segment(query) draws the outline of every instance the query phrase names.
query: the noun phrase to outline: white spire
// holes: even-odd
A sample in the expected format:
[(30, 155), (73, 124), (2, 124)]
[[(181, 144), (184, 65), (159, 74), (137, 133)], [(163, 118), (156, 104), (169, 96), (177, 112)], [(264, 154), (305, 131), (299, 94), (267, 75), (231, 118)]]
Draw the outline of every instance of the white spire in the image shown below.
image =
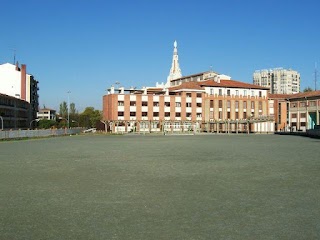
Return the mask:
[(171, 80), (177, 79), (182, 77), (181, 68), (180, 70), (178, 59), (177, 41), (174, 41), (174, 48), (173, 55), (172, 64), (169, 75), (167, 79), (167, 85), (171, 86), (170, 85)]

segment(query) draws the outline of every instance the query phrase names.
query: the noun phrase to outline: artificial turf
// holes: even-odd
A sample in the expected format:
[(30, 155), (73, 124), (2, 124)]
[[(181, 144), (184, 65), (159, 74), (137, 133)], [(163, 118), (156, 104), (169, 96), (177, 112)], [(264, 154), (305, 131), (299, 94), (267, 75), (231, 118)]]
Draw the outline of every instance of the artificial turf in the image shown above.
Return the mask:
[(320, 239), (320, 140), (293, 136), (261, 135), (224, 135), (208, 134), (206, 135), (172, 136), (134, 135), (115, 136), (99, 135), (84, 135), (20, 141), (0, 142), (0, 239), (195, 239)]

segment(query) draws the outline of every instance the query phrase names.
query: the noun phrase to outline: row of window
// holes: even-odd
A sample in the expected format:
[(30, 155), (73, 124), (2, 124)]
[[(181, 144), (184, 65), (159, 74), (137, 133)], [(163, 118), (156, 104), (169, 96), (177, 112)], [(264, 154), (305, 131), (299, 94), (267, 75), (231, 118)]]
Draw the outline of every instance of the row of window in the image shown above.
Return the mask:
[[(217, 100), (219, 101), (218, 104), (219, 108), (223, 108), (223, 100)], [(229, 100), (227, 100), (226, 105), (227, 103), (227, 108), (231, 108), (231, 101)], [(247, 101), (246, 101), (241, 102), (243, 103), (243, 109), (247, 109)], [(259, 101), (258, 104), (259, 110), (262, 110), (262, 107), (263, 105), (261, 101)], [(214, 100), (210, 100), (210, 108), (214, 108)], [(254, 109), (255, 107), (255, 102), (253, 101), (251, 101), (251, 109)], [(239, 107), (239, 101), (235, 101), (235, 108), (238, 109)]]
[[(141, 106), (147, 107), (148, 106), (148, 102), (144, 101), (141, 104)], [(159, 107), (160, 106), (159, 102), (153, 102), (153, 106), (155, 107)], [(118, 106), (124, 106), (124, 101), (118, 101)], [(181, 107), (181, 102), (175, 102), (175, 107)], [(130, 101), (130, 106), (136, 106), (136, 102), (134, 101)], [(171, 107), (170, 102), (165, 102), (164, 106), (167, 107)], [(202, 107), (202, 103), (196, 103), (196, 107)], [(186, 103), (186, 107), (192, 107), (192, 104), (190, 103)]]
[[(305, 127), (306, 126), (306, 122), (300, 122), (300, 127)], [(291, 125), (293, 127), (297, 127), (297, 122), (292, 122)]]
[[(222, 108), (223, 106), (223, 100), (218, 100), (218, 104), (219, 108)], [(210, 108), (214, 108), (214, 100), (210, 100)], [(226, 105), (227, 103), (227, 108), (230, 108), (231, 106), (231, 101), (229, 100), (227, 100)], [(156, 107), (160, 107), (159, 102), (153, 102), (153, 106)], [(246, 109), (247, 109), (247, 101), (243, 101), (243, 108)], [(262, 110), (262, 101), (258, 102), (259, 110)], [(148, 102), (143, 101), (141, 105), (146, 107), (148, 106)], [(118, 101), (118, 106), (124, 106), (124, 102), (122, 101)], [(136, 106), (136, 102), (134, 101), (130, 101), (130, 106)], [(255, 102), (253, 101), (251, 101), (251, 108), (254, 109), (255, 107)], [(175, 107), (181, 107), (181, 102), (176, 102), (175, 105)], [(235, 101), (235, 108), (239, 108), (239, 101)], [(170, 107), (170, 102), (165, 102), (165, 107)], [(192, 107), (192, 103), (186, 103), (186, 107)], [(202, 103), (196, 103), (196, 107), (202, 107)]]
[[(300, 118), (306, 118), (306, 113), (300, 113)], [(291, 116), (293, 118), (297, 118), (297, 113), (292, 113)]]
[[(317, 101), (309, 101), (307, 106), (307, 102), (303, 101), (305, 102), (300, 102), (298, 105), (298, 102), (292, 102), (290, 105), (291, 108), (295, 108), (299, 106), (300, 107), (305, 107), (309, 106), (312, 107), (317, 105)], [(319, 104), (320, 106), (320, 102), (319, 100)]]
[[(231, 119), (231, 112), (229, 111), (227, 112), (226, 113), (226, 117), (227, 119)], [(223, 112), (221, 111), (219, 111), (218, 115), (219, 119), (223, 119)], [(118, 117), (122, 117), (124, 116), (124, 112), (123, 111), (119, 111), (118, 113)], [(169, 112), (165, 112), (164, 115), (164, 117), (171, 117), (171, 113)], [(176, 117), (181, 117), (181, 112), (178, 112), (174, 113), (175, 118)], [(214, 112), (212, 111), (210, 111), (210, 116), (209, 114), (210, 119), (213, 119), (214, 117)], [(144, 117), (148, 117), (148, 112), (142, 112), (141, 116)], [(243, 112), (242, 114), (242, 118), (245, 119), (247, 118), (247, 112)], [(136, 112), (130, 112), (130, 117), (136, 117)], [(159, 117), (159, 112), (153, 112), (153, 117)], [(235, 119), (239, 119), (239, 112), (235, 112)], [(186, 113), (185, 117), (186, 116), (188, 118), (192, 117), (191, 113)], [(196, 116), (198, 117), (202, 117), (202, 113), (197, 113)], [(256, 112), (252, 111), (250, 116), (254, 116)]]
[[(221, 111), (219, 111), (218, 116), (219, 119), (224, 119), (223, 114), (223, 112)], [(248, 115), (247, 116), (247, 112), (243, 112), (242, 115), (241, 119), (242, 117), (242, 119), (246, 119)], [(226, 117), (226, 119), (231, 119), (231, 112), (227, 112)], [(239, 119), (239, 112), (235, 112), (235, 119)], [(214, 119), (214, 113), (212, 112), (210, 112), (210, 119)], [(251, 116), (254, 116), (255, 115), (254, 112), (255, 111), (251, 112)]]
[[(124, 116), (124, 112), (123, 111), (119, 111), (118, 113), (118, 117), (122, 117)], [(148, 112), (142, 112), (141, 115), (143, 117), (148, 117)], [(171, 116), (170, 112), (165, 112), (164, 115), (164, 117), (169, 117)], [(130, 112), (130, 117), (136, 117), (136, 112)], [(159, 117), (159, 112), (153, 112), (153, 117)], [(176, 112), (175, 115), (175, 117), (181, 117), (181, 112)], [(202, 117), (202, 113), (197, 113), (196, 116), (198, 117)], [(191, 117), (191, 113), (186, 113), (186, 117)]]
[(14, 107), (27, 109), (28, 107), (28, 103), (24, 101), (17, 99), (10, 98), (6, 97), (2, 97), (1, 95), (0, 100), (0, 105), (7, 106), (9, 106)]
[[(223, 95), (223, 89), (219, 89), (218, 91), (218, 95), (221, 96)], [(243, 95), (241, 96), (246, 96), (248, 95), (248, 91), (247, 90), (243, 90)], [(227, 96), (231, 96), (231, 90), (229, 89), (227, 89), (227, 93), (226, 94)], [(210, 95), (214, 95), (214, 88), (211, 88), (210, 91)], [(235, 96), (239, 96), (239, 90), (235, 90)], [(253, 90), (252, 89), (250, 97), (251, 96), (255, 96), (255, 91)], [(259, 91), (258, 94), (259, 97), (262, 97), (262, 91)]]
[[(203, 97), (202, 96), (202, 93), (196, 93), (196, 97), (199, 98)], [(192, 94), (190, 93), (186, 93), (186, 97), (192, 97)]]

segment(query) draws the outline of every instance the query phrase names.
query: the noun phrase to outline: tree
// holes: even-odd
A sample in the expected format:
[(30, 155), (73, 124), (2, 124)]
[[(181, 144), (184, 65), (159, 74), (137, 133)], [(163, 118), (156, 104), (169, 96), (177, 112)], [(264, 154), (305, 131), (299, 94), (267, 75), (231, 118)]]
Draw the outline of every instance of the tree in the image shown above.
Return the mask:
[(75, 106), (75, 103), (71, 103), (70, 106), (70, 110), (69, 114), (70, 124), (71, 127), (75, 127), (80, 126), (79, 120), (79, 115), (77, 110)]
[(96, 110), (92, 107), (86, 107), (83, 113), (80, 114), (80, 124), (81, 126), (90, 127), (96, 127), (96, 123), (98, 122), (102, 119), (102, 115), (101, 111), (97, 110)]
[(308, 87), (304, 89), (303, 92), (310, 92), (314, 90), (310, 87)]
[(56, 121), (52, 120), (44, 119), (40, 119), (42, 120), (39, 120), (38, 124), (38, 128), (43, 129), (48, 129), (56, 125)]
[(76, 111), (75, 103), (71, 103), (70, 106), (70, 115), (74, 115), (77, 114), (77, 109)]
[(60, 105), (59, 113), (60, 117), (67, 118), (68, 112), (68, 107), (67, 102), (63, 101)]

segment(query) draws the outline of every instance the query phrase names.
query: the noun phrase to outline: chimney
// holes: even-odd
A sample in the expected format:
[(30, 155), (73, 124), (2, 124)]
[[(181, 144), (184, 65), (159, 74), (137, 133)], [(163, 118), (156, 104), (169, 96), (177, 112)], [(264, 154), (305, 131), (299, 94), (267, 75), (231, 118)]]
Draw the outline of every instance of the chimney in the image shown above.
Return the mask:
[(22, 100), (26, 100), (26, 66), (25, 64), (21, 64), (21, 93), (20, 95)]

